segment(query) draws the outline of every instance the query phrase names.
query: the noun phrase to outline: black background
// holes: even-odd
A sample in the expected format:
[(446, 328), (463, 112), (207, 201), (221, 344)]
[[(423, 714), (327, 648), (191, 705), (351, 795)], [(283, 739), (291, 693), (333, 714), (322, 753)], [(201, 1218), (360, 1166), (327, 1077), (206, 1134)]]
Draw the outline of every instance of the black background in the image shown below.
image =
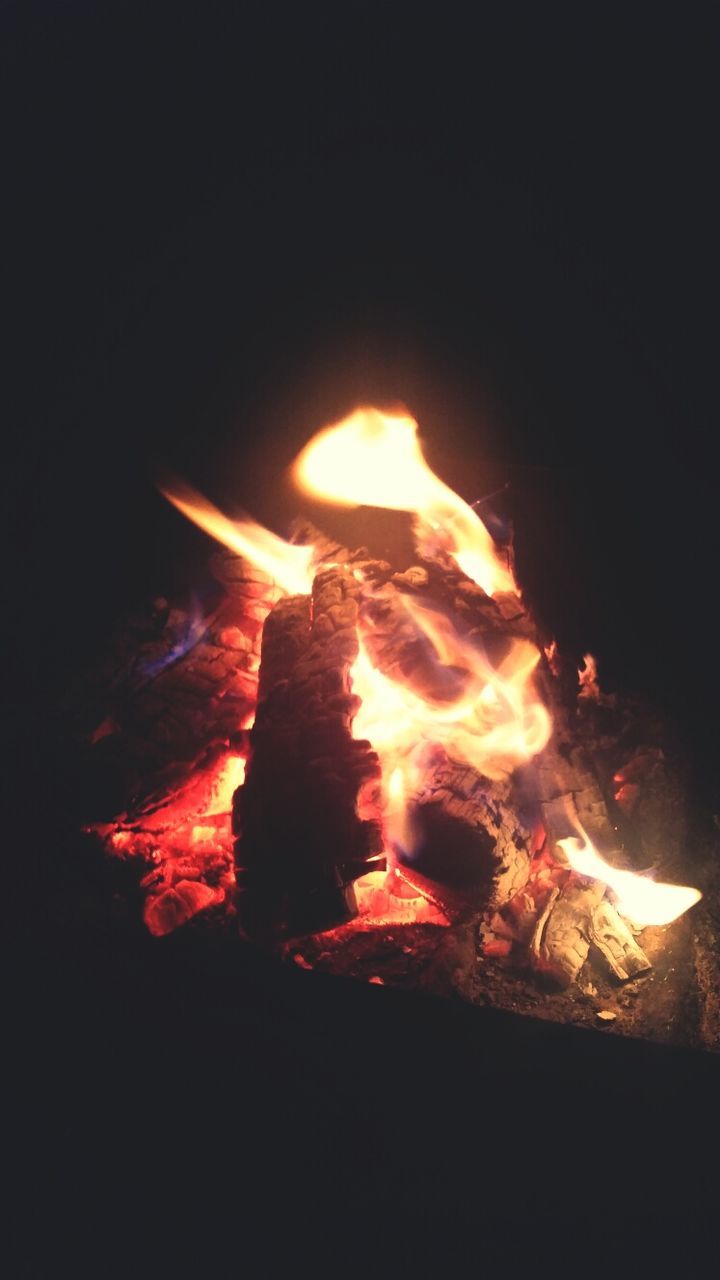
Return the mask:
[(451, 6), (103, 3), (49, 2), (2, 7), (4, 393), (5, 637), (11, 648), (10, 713), (26, 774), (42, 757), (36, 728), (58, 691), (102, 651), (110, 626), (140, 598), (191, 586), (207, 555), (207, 542), (164, 503), (153, 487), (160, 470), (174, 470), (229, 508), (238, 503), (281, 532), (298, 504), (283, 475), (311, 431), (362, 401), (404, 402), (420, 422), (431, 464), (470, 501), (509, 481), (521, 579), (546, 626), (571, 653), (596, 652), (605, 682), (647, 693), (678, 719), (704, 784), (715, 784), (718, 689), (715, 610), (717, 478), (717, 40), (709, 12), (624, 6)]
[(432, 464), (470, 500), (510, 480), (521, 578), (547, 626), (572, 652), (596, 651), (607, 682), (648, 691), (704, 730), (718, 689), (714, 652), (717, 213), (713, 156), (717, 102), (714, 30), (701, 16), (544, 8), (433, 12), (361, 4), (324, 7), (67, 3), (9, 7), (3, 53), (6, 300), (10, 325), (7, 372), (12, 398), (6, 459), (12, 551), (28, 607), (42, 597), (43, 635), (23, 637), (31, 667), (59, 676), (100, 647), (108, 624), (135, 599), (188, 582), (205, 546), (153, 491), (158, 471), (169, 467), (229, 506), (240, 504), (282, 531), (299, 504), (283, 479), (286, 463), (314, 429), (359, 401), (405, 402), (420, 421)]

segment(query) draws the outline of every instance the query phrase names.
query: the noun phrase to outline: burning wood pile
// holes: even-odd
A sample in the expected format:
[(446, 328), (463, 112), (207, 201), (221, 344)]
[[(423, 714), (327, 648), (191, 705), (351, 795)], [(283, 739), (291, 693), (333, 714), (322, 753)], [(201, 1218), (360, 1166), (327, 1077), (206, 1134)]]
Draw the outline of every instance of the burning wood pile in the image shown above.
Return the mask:
[[(111, 852), (143, 868), (144, 919), (152, 934), (164, 936), (193, 918), (236, 917), (246, 939), (286, 950), (299, 964), (393, 981), (392, 963), (383, 977), (383, 947), (418, 960), (423, 976), (451, 973), (456, 990), (482, 982), (483, 973), (559, 992), (593, 991), (599, 969), (615, 987), (651, 972), (657, 932), (701, 899), (697, 889), (666, 883), (640, 870), (664, 854), (631, 819), (647, 778), (663, 768), (663, 750), (618, 731), (619, 714), (600, 693), (593, 662), (573, 682), (555, 649), (539, 635), (515, 581), (511, 544), (496, 544), (479, 515), (432, 472), (423, 457), (412, 418), (362, 408), (313, 439), (294, 464), (299, 488), (329, 502), (400, 510), (413, 514), (417, 562), (404, 568), (342, 546), (299, 520), (288, 543), (249, 520), (231, 521), (194, 492), (166, 491), (166, 498), (224, 546), (211, 562), (219, 591), (211, 607), (181, 612), (162, 602), (98, 677), (113, 703), (91, 735), (93, 757), (101, 774), (116, 781), (111, 813), (94, 826)], [(594, 753), (601, 716), (615, 722), (604, 743), (626, 754), (611, 783)]]

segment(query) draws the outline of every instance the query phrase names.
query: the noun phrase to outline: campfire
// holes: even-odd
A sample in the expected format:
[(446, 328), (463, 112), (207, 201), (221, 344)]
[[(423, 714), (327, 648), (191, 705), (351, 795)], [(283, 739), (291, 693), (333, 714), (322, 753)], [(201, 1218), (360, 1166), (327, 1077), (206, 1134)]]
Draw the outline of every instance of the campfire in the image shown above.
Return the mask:
[(110, 853), (137, 872), (145, 926), (159, 939), (185, 926), (234, 927), (251, 943), (276, 948), (296, 964), (387, 982), (447, 987), (480, 1001), (566, 1018), (570, 999), (596, 1024), (622, 1022), (635, 994), (691, 944), (682, 917), (701, 900), (699, 889), (681, 884), (682, 842), (667, 807), (674, 783), (667, 752), (629, 709), (601, 690), (595, 659), (587, 654), (579, 671), (539, 629), (516, 581), (511, 533), (487, 499), (470, 505), (430, 470), (421, 450), (415, 421), (406, 414), (363, 407), (313, 437), (292, 467), (297, 489), (317, 502), (409, 513), (416, 555), (411, 565), (373, 558), (365, 548), (345, 548), (300, 518), (287, 541), (249, 519), (232, 520), (191, 489), (164, 488), (165, 498), (220, 545), (211, 562), (217, 589), (212, 599), (181, 609), (161, 599), (98, 679), (113, 690), (106, 715), (92, 728), (92, 752), (113, 775), (122, 803), (93, 827)]

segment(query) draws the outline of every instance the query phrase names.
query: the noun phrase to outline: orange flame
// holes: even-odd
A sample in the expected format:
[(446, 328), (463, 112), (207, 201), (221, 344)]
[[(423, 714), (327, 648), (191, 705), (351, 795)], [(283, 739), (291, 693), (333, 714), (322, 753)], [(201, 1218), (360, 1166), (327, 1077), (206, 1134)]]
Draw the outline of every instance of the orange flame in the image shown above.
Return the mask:
[(592, 654), (588, 653), (583, 656), (583, 667), (578, 669), (579, 692), (577, 697), (598, 701), (600, 692), (598, 681), (597, 661)]
[(518, 591), (510, 569), (500, 558), (488, 530), (474, 510), (435, 475), (425, 461), (417, 436), (417, 424), (408, 414), (388, 414), (374, 408), (362, 407), (340, 422), (317, 433), (294, 462), (293, 475), (300, 488), (314, 496), (342, 505), (366, 505), (411, 512), (416, 516), (416, 532), (420, 551), (438, 539), (463, 571), (489, 594)]
[(314, 551), (313, 546), (297, 546), (289, 543), (249, 518), (239, 521), (232, 521), (200, 494), (189, 488), (178, 489), (160, 488), (163, 495), (190, 520), (221, 543), (253, 563), (290, 594), (304, 594), (311, 591), (313, 576), (311, 567)]
[(702, 894), (695, 888), (653, 881), (646, 876), (612, 866), (598, 853), (584, 829), (578, 823), (581, 837), (568, 837), (558, 841), (571, 867), (581, 875), (601, 881), (613, 891), (617, 911), (639, 927), (668, 925), (700, 900)]
[(502, 663), (494, 669), (482, 650), (459, 635), (448, 618), (403, 596), (405, 608), (432, 645), (439, 672), (454, 674), (455, 697), (444, 702), (423, 696), (407, 685), (388, 678), (373, 666), (362, 643), (352, 671), (353, 688), (362, 700), (353, 725), (356, 736), (369, 739), (380, 756), (385, 780), (385, 829), (390, 844), (410, 853), (416, 844), (409, 804), (411, 797), (421, 789), (427, 757), (437, 745), (476, 768), (488, 778), (502, 779), (546, 746), (551, 730), (551, 716), (533, 693), (531, 675), (541, 655), (528, 641), (516, 640)]
[[(384, 775), (386, 833), (391, 844), (409, 851), (414, 844), (409, 799), (421, 789), (427, 753), (440, 746), (493, 779), (503, 778), (545, 746), (551, 731), (550, 716), (532, 689), (532, 675), (540, 652), (528, 641), (514, 640), (503, 662), (494, 668), (481, 648), (461, 636), (449, 618), (404, 596), (400, 597), (418, 632), (429, 641), (430, 659), (437, 672), (437, 698), (392, 680), (373, 666), (363, 642), (351, 676), (362, 703), (354, 724), (355, 737), (369, 739), (380, 756)], [(343, 421), (318, 433), (297, 458), (293, 471), (300, 487), (329, 501), (349, 505), (363, 504), (411, 512), (416, 516), (416, 535), (421, 552), (439, 546), (488, 594), (518, 590), (509, 567), (501, 559), (489, 533), (476, 512), (434, 474), (422, 456), (415, 420), (404, 414), (388, 414), (373, 408), (360, 408)], [(288, 592), (305, 594), (312, 589), (314, 548), (293, 546), (250, 520), (232, 521), (193, 489), (164, 489), (165, 497), (199, 527), (258, 566)]]
[[(364, 620), (360, 620), (359, 653), (352, 671), (353, 686), (361, 701), (353, 726), (355, 737), (369, 739), (380, 758), (383, 770), (385, 831), (390, 848), (411, 852), (415, 842), (411, 799), (421, 791), (429, 760), (439, 747), (491, 779), (502, 779), (545, 747), (552, 729), (549, 713), (534, 692), (532, 676), (540, 656), (537, 648), (526, 640), (513, 640), (503, 661), (493, 667), (482, 648), (461, 635), (448, 617), (404, 594), (400, 598), (415, 628), (429, 643), (431, 668), (437, 673), (434, 696), (388, 677), (373, 665), (363, 640)], [(414, 513), (419, 551), (431, 554), (438, 545), (489, 595), (518, 590), (509, 567), (503, 563), (488, 531), (474, 510), (435, 475), (422, 456), (415, 420), (405, 414), (388, 414), (367, 406), (315, 435), (293, 464), (296, 482), (308, 493), (342, 505), (368, 505)], [(167, 500), (203, 530), (256, 565), (288, 593), (306, 594), (312, 590), (314, 548), (290, 544), (251, 520), (232, 521), (200, 495), (189, 489), (162, 489)], [(693, 888), (662, 884), (605, 862), (578, 823), (579, 836), (558, 841), (568, 862), (578, 873), (604, 882), (616, 896), (618, 909), (638, 925), (669, 923), (699, 900), (701, 894)], [(226, 807), (245, 767), (239, 760), (218, 792), (212, 815)], [(582, 697), (599, 697), (595, 660), (588, 654), (580, 678)]]

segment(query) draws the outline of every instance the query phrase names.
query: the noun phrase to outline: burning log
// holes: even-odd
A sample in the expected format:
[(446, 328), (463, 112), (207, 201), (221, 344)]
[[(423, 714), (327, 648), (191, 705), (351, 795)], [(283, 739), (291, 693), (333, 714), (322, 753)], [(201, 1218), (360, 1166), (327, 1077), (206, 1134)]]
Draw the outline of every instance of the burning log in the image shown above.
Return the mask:
[(591, 944), (596, 946), (617, 978), (624, 981), (648, 970), (652, 965), (615, 909), (605, 896), (605, 886), (599, 881), (588, 881), (572, 876), (565, 886), (554, 888), (537, 922), (530, 945), (535, 966), (564, 986), (576, 981), (588, 957)]
[(623, 981), (631, 978), (651, 968), (650, 961), (637, 943), (631, 931), (607, 898), (603, 898), (598, 905), (593, 914), (589, 933), (590, 941), (600, 950), (616, 977)]
[[(263, 641), (258, 710), (254, 731), (251, 766), (237, 805), (239, 883), (246, 897), (241, 908), (250, 932), (256, 931), (255, 902), (261, 917), (298, 916), (290, 931), (300, 931), (302, 918), (316, 910), (334, 925), (354, 911), (346, 885), (367, 870), (367, 857), (383, 851), (379, 825), (379, 765), (365, 743), (352, 740), (352, 720), (361, 700), (350, 693), (359, 634), (377, 672), (438, 705), (460, 698), (469, 673), (439, 659), (435, 646), (404, 603), (409, 595), (449, 614), (455, 601), (461, 611), (466, 642), (477, 645), (481, 636), (500, 654), (518, 635), (527, 636), (531, 626), (516, 596), (498, 603), (450, 564), (418, 566), (397, 574), (387, 562), (369, 560), (362, 549), (352, 553), (297, 522), (294, 536), (313, 542), (316, 559), (333, 564), (315, 576), (312, 611), (306, 596), (280, 602), (267, 620)], [(405, 877), (453, 915), (498, 906), (511, 898), (526, 881), (530, 866), (529, 832), (522, 823), (507, 776), (495, 780), (437, 748), (424, 772), (422, 787), (406, 798), (418, 839), (414, 853), (397, 851)], [(314, 853), (284, 856), (276, 850), (298, 846), (297, 831), (274, 831), (267, 796), (284, 794), (288, 772), (295, 776), (289, 805), (313, 834)], [(370, 822), (374, 843), (354, 854), (355, 841), (366, 823), (355, 814), (358, 795), (371, 798)], [(322, 785), (342, 795), (346, 818), (333, 829), (331, 794), (321, 800), (318, 788)], [(302, 721), (306, 777), (298, 794), (297, 737), (289, 725)], [(332, 768), (323, 743), (331, 724), (335, 736)], [(281, 906), (279, 885), (284, 883), (294, 905)], [(310, 888), (322, 869), (323, 887)], [(346, 777), (338, 792), (337, 775)], [(337, 569), (336, 557), (348, 568)]]
[[(529, 878), (529, 830), (521, 819), (517, 793), (502, 768), (497, 773), (468, 762), (479, 749), (484, 727), (481, 721), (459, 732), (473, 738), (464, 760), (454, 755), (452, 734), (447, 750), (437, 744), (424, 749), (411, 740), (407, 747), (423, 756), (421, 766), (405, 767), (412, 783), (405, 798), (412, 848), (402, 841), (395, 851), (405, 874), (454, 915), (498, 907), (513, 897)], [(450, 564), (438, 561), (412, 567), (397, 574), (381, 561), (357, 566), (363, 582), (359, 619), (361, 638), (375, 671), (440, 712), (463, 703), (475, 661), (485, 663), (490, 650), (499, 662), (515, 639), (528, 634), (531, 626), (519, 601), (498, 603)], [(446, 619), (461, 616), (460, 633), (452, 629), (448, 652), (444, 652)], [(430, 735), (437, 726), (428, 724)]]
[(532, 766), (533, 783), (551, 847), (567, 837), (577, 836), (582, 827), (605, 857), (611, 858), (618, 846), (617, 834), (609, 815), (604, 795), (586, 753), (573, 739), (564, 709), (558, 701), (549, 680), (545, 685), (545, 693), (553, 711), (554, 736)]
[(253, 937), (307, 933), (338, 924), (357, 913), (351, 882), (369, 870), (384, 848), (378, 816), (371, 816), (380, 773), (378, 760), (369, 743), (352, 738), (352, 721), (359, 701), (351, 691), (350, 669), (357, 656), (357, 581), (345, 569), (331, 568), (317, 573), (311, 597), (291, 597), (278, 603), (269, 616), (263, 634), (259, 697), (246, 782), (236, 795), (234, 819), (238, 873), (238, 907), (242, 928)]
[(421, 789), (411, 795), (410, 820), (415, 838), (412, 853), (398, 853), (404, 876), (435, 898), (454, 915), (497, 909), (515, 896), (527, 883), (530, 867), (529, 830), (524, 827), (513, 802), (513, 788), (509, 782), (491, 782), (476, 770), (441, 753), (436, 753), (435, 762), (428, 765)]
[(561, 888), (554, 888), (538, 921), (531, 942), (531, 951), (537, 968), (553, 977), (561, 985), (568, 985), (576, 980), (587, 958), (590, 945), (589, 934), (594, 913), (604, 895), (604, 886), (596, 882), (584, 882), (574, 879)]
[(103, 783), (90, 788), (100, 810), (91, 816), (101, 821), (121, 815), (135, 820), (183, 789), (223, 745), (234, 739), (256, 704), (262, 623), (281, 593), (266, 575), (240, 557), (223, 551), (213, 557), (211, 569), (224, 591), (210, 610), (171, 608), (165, 600), (157, 601), (152, 615), (119, 635), (105, 664), (86, 685), (81, 697), (73, 690), (72, 701), (85, 761), (83, 769)]
[[(511, 545), (497, 545), (477, 514), (426, 467), (411, 419), (363, 410), (320, 434), (296, 462), (296, 477), (316, 496), (413, 513), (418, 563), (400, 572), (362, 549), (353, 552), (298, 521), (291, 544), (248, 520), (231, 521), (197, 494), (166, 493), (175, 506), (233, 551), (215, 558), (223, 597), (201, 617), (167, 616), (164, 632), (129, 661), (112, 712), (94, 733), (95, 751), (115, 752), (141, 722), (150, 746), (132, 753), (144, 779), (132, 789), (129, 810), (141, 820), (114, 824), (106, 837), (115, 851), (141, 855), (147, 861), (145, 919), (153, 934), (168, 933), (196, 914), (231, 904), (237, 883), (237, 907), (244, 936), (269, 941), (304, 938), (298, 964), (314, 952), (308, 936), (323, 931), (317, 950), (382, 927), (432, 931), (450, 923), (435, 970), (468, 992), (481, 981), (476, 965), (478, 939), (490, 977), (504, 968), (526, 975), (529, 960), (566, 990), (555, 999), (573, 1001), (570, 988), (594, 948), (621, 982), (647, 970), (649, 962), (622, 918), (663, 925), (698, 899), (696, 890), (644, 880), (616, 864), (622, 811), (642, 812), (636, 761), (625, 765), (611, 817), (584, 742), (589, 719), (576, 714), (577, 689), (564, 688), (562, 665), (549, 648), (544, 702), (533, 677), (543, 646), (514, 582)], [(583, 704), (601, 705), (593, 672), (584, 682)], [(362, 918), (344, 930), (356, 913), (355, 881)], [(355, 954), (373, 955), (367, 937)], [(618, 1010), (605, 1008), (597, 1016), (616, 1019)], [(258, 571), (237, 555), (256, 557)]]
[[(553, 889), (537, 922), (530, 947), (534, 965), (564, 986), (576, 980), (587, 958), (591, 943), (596, 946), (617, 978), (624, 980), (648, 969), (650, 962), (613, 906), (605, 897), (605, 883), (598, 881), (579, 880), (573, 875), (564, 886)], [(554, 738), (534, 762), (532, 774), (550, 850), (563, 861), (562, 843), (583, 833), (609, 862), (617, 856), (618, 838), (601, 789), (586, 753), (573, 739), (564, 709), (553, 695), (551, 683), (546, 681), (546, 695), (552, 700), (555, 728)]]

